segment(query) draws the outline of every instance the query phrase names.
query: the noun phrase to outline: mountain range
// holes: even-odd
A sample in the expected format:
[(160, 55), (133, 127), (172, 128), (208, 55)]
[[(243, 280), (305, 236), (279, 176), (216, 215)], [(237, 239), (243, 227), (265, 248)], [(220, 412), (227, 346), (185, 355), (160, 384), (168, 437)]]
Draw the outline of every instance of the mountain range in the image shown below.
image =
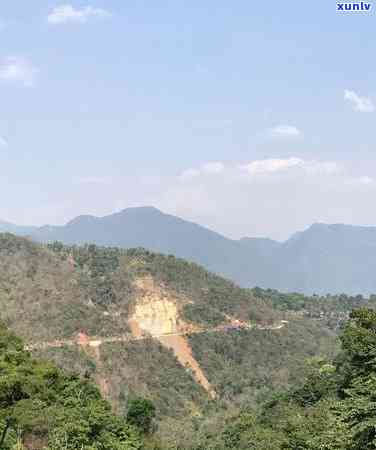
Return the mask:
[(264, 238), (252, 238), (246, 237), (239, 240), (233, 240), (202, 226), (162, 212), (153, 207), (128, 208), (128, 209), (103, 217), (85, 215), (77, 217), (63, 226), (24, 227), (0, 221), (0, 231), (21, 235), (26, 235), (39, 242), (61, 241), (66, 244), (94, 243), (101, 246), (111, 246), (125, 248), (143, 247), (152, 251), (173, 255), (202, 265), (209, 270), (234, 281), (242, 287), (259, 287), (313, 294), (340, 293), (369, 295), (376, 292), (376, 280), (374, 273), (376, 266), (376, 227), (366, 227), (338, 224), (329, 225), (320, 223), (314, 224), (306, 230), (295, 234), (283, 243)]

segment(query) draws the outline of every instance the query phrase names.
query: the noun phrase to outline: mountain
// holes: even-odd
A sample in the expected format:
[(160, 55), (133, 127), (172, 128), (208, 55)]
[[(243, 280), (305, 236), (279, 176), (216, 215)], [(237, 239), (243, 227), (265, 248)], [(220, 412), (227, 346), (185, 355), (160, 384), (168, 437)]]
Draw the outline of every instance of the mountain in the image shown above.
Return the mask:
[[(243, 289), (191, 262), (142, 249), (124, 249), (92, 245), (69, 246), (56, 242), (46, 245), (7, 233), (0, 235), (0, 346), (4, 355), (3, 367), (10, 367), (3, 385), (3, 399), (20, 401), (15, 415), (26, 427), (25, 432), (45, 436), (50, 426), (63, 426), (73, 407), (74, 419), (68, 422), (76, 432), (75, 421), (91, 436), (101, 429), (95, 421), (86, 422), (94, 413), (91, 407), (88, 416), (79, 417), (79, 412), (83, 405), (79, 378), (96, 383), (102, 395), (120, 418), (129, 417), (129, 405), (141, 397), (152, 403), (156, 411), (155, 436), (148, 436), (157, 445), (144, 448), (167, 450), (209, 448), (221, 450), (240, 447), (232, 432), (226, 434), (225, 446), (192, 445), (201, 429), (200, 439), (213, 439), (233, 422), (233, 416), (265, 402), (272, 407), (287, 398), (281, 391), (295, 395), (315, 364), (319, 364), (318, 382), (325, 381), (328, 366), (324, 361), (336, 355), (338, 348), (337, 333), (353, 308), (364, 306), (375, 307), (376, 296), (368, 300), (359, 296), (309, 297), (299, 294), (284, 294), (274, 290)], [(25, 341), (25, 349), (17, 338), (17, 349), (4, 347), (5, 325)], [(55, 403), (62, 414), (57, 424), (46, 414), (39, 414), (46, 402)], [(310, 403), (320, 394), (302, 389), (301, 394)], [(68, 372), (62, 379), (51, 362)], [(18, 371), (13, 370), (26, 358), (29, 363)], [(20, 379), (27, 387), (20, 397)], [(242, 427), (255, 423), (253, 414), (250, 421), (243, 422)], [(56, 409), (51, 405), (51, 418), (56, 418)], [(62, 388), (59, 378), (65, 387), (55, 396), (53, 390)], [(63, 403), (59, 402), (60, 393), (67, 393)], [(41, 364), (31, 361), (29, 351)], [(30, 400), (30, 394), (37, 396), (36, 402)], [(48, 427), (40, 428), (46, 419)], [(118, 428), (110, 426), (109, 430), (115, 432)], [(245, 448), (249, 448), (249, 441), (244, 441)], [(243, 244), (256, 244), (251, 240)], [(42, 448), (30, 445), (25, 448)], [(266, 444), (262, 448), (273, 448)]]
[[(105, 217), (79, 216), (63, 226), (43, 226), (31, 235), (40, 242), (50, 242), (57, 240), (67, 244), (81, 244), (89, 242), (104, 246), (115, 246), (123, 248), (133, 248), (142, 247), (153, 251), (176, 256), (202, 265), (211, 271), (224, 276), (244, 285), (252, 285), (256, 278), (249, 280), (249, 259), (252, 253), (244, 246), (204, 227), (171, 215), (165, 214), (153, 207), (128, 208), (122, 211)], [(256, 260), (251, 272), (257, 273)]]
[(39, 358), (53, 360), (60, 366), (94, 380), (117, 412), (123, 411), (128, 399), (140, 394), (153, 400), (161, 417), (177, 417), (202, 412), (218, 400), (225, 402), (245, 396), (254, 399), (281, 386), (292, 386), (299, 377), (304, 359), (315, 354), (328, 354), (335, 345), (335, 333), (322, 322), (298, 316), (287, 317), (285, 312), (275, 307), (276, 295), (239, 288), (233, 283), (208, 272), (194, 263), (140, 249), (123, 250), (92, 245), (71, 247), (56, 243), (46, 246), (9, 234), (0, 234), (0, 321), (24, 339), (29, 350)]
[(0, 232), (2, 233), (7, 232), (12, 233), (23, 236), (30, 235), (37, 231), (38, 227), (28, 226), (20, 226), (4, 221), (0, 221)]
[(104, 246), (115, 246), (123, 248), (143, 247), (153, 251), (176, 256), (199, 264), (211, 271), (234, 281), (241, 286), (248, 287), (259, 286), (265, 288), (274, 288), (285, 292), (294, 291), (310, 294), (342, 293), (353, 294), (370, 294), (376, 292), (376, 278), (372, 276), (376, 266), (376, 228), (344, 225), (315, 224), (303, 232), (299, 232), (283, 243), (261, 238), (245, 238), (238, 240), (232, 240), (197, 224), (164, 213), (153, 207), (128, 208), (105, 217), (79, 216), (63, 226), (19, 227), (9, 224), (0, 225), (0, 230), (10, 231), (20, 235), (29, 235), (39, 242), (52, 242), (57, 240), (67, 244), (93, 243)]
[(341, 224), (330, 225), (322, 224), (314, 224), (307, 230), (294, 235), (282, 245), (278, 257), (278, 264), (283, 267), (278, 278), (274, 278), (274, 285), (277, 289), (322, 294), (328, 293), (371, 294), (376, 292), (376, 280), (372, 275), (376, 267), (376, 228), (345, 225)]

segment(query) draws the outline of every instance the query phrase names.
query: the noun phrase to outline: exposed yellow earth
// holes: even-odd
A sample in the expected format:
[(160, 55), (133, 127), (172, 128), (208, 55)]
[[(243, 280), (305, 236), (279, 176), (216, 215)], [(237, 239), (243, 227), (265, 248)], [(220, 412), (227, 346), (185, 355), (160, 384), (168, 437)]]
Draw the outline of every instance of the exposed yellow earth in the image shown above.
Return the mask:
[(137, 291), (137, 298), (133, 313), (129, 321), (132, 332), (135, 337), (139, 337), (144, 334), (148, 334), (158, 339), (161, 344), (167, 348), (171, 349), (182, 366), (190, 369), (193, 377), (209, 394), (213, 399), (215, 396), (215, 392), (193, 355), (188, 340), (183, 336), (174, 336), (172, 335), (187, 332), (193, 329), (181, 319), (178, 304), (181, 304), (172, 293), (166, 290), (162, 285), (155, 283), (152, 277), (144, 277), (136, 280), (135, 284)]

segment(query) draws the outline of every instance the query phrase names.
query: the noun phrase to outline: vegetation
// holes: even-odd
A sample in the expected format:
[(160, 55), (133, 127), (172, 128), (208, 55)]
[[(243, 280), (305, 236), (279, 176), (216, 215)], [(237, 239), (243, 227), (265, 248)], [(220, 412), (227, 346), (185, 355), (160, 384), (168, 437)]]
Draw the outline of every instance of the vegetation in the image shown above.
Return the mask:
[(271, 302), (274, 308), (287, 314), (287, 317), (300, 316), (315, 320), (319, 320), (331, 329), (336, 330), (340, 328), (345, 321), (349, 318), (349, 314), (353, 309), (364, 308), (374, 308), (376, 303), (376, 296), (372, 295), (368, 298), (361, 295), (351, 296), (345, 294), (320, 296), (319, 295), (307, 296), (297, 293), (282, 293), (278, 291), (270, 289), (265, 290), (255, 287), (252, 291), (255, 296)]
[(201, 386), (196, 383), (187, 369), (181, 366), (171, 352), (152, 339), (129, 343), (125, 346), (117, 343), (105, 344), (101, 349), (104, 367), (112, 388), (111, 393), (112, 401), (118, 411), (122, 412), (126, 409), (129, 401), (134, 397), (140, 395), (153, 401), (159, 417), (185, 417), (195, 410), (203, 411), (208, 403), (207, 395)]
[[(67, 375), (51, 363), (35, 360), (25, 351), (23, 342), (1, 325), (0, 330), (0, 449), (14, 449), (17, 443), (28, 448), (55, 450), (136, 450), (141, 448), (141, 440), (134, 428), (123, 419), (112, 415), (110, 405), (102, 399), (97, 388), (87, 381), (81, 379), (74, 375)], [(137, 421), (137, 411), (133, 411), (133, 422)]]
[(250, 450), (368, 450), (376, 448), (376, 411), (375, 407), (376, 375), (375, 355), (376, 341), (376, 311), (369, 309), (359, 309), (351, 312), (350, 319), (340, 335), (341, 350), (338, 356), (331, 361), (316, 357), (311, 358), (305, 368), (303, 382), (297, 382), (286, 390), (277, 391), (262, 405), (232, 404), (231, 408), (210, 413), (198, 420), (194, 418), (185, 424), (185, 430), (177, 435), (169, 435), (177, 426), (177, 422), (167, 422), (160, 431), (167, 448), (172, 450)]
[(156, 411), (153, 402), (147, 399), (140, 397), (136, 397), (129, 402), (128, 410), (127, 415), (127, 422), (133, 425), (143, 432), (147, 434), (151, 433), (153, 426), (153, 422), (156, 415)]
[(306, 359), (314, 356), (329, 357), (334, 355), (337, 350), (337, 344), (332, 331), (323, 329), (319, 324), (305, 320), (293, 322), (277, 331), (271, 330), (245, 329), (233, 330), (225, 334), (217, 333), (195, 334), (190, 337), (190, 341), (195, 357), (213, 382), (215, 388), (222, 398), (230, 403), (240, 403), (255, 404), (263, 400), (276, 390), (285, 389), (297, 385), (304, 372), (304, 363)]
[[(28, 448), (103, 450), (142, 448), (153, 450), (241, 450), (245, 449), (344, 450), (376, 448), (374, 441), (373, 391), (376, 387), (373, 350), (376, 346), (376, 318), (373, 309), (376, 297), (322, 296), (307, 297), (300, 294), (283, 294), (273, 290), (242, 289), (192, 263), (140, 249), (122, 250), (88, 245), (81, 247), (55, 243), (43, 246), (9, 235), (0, 235), (0, 300), (3, 318), (7, 326), (31, 343), (74, 338), (80, 330), (93, 337), (117, 336), (129, 332), (128, 321), (140, 293), (137, 281), (143, 278), (153, 280), (152, 286), (174, 300), (182, 320), (197, 328), (207, 328), (206, 332), (186, 336), (193, 354), (217, 395), (214, 402), (195, 380), (190, 368), (181, 366), (172, 352), (151, 338), (132, 342), (105, 342), (97, 349), (71, 346), (35, 349), (33, 358), (24, 350), (21, 341), (2, 328), (0, 376), (1, 413), (0, 420), (0, 448), (10, 449), (19, 443)], [(99, 384), (117, 416), (112, 415), (109, 405), (92, 385), (92, 380)], [(227, 326), (235, 318), (253, 325), (249, 328)], [(225, 326), (222, 332), (212, 330), (219, 325)]]

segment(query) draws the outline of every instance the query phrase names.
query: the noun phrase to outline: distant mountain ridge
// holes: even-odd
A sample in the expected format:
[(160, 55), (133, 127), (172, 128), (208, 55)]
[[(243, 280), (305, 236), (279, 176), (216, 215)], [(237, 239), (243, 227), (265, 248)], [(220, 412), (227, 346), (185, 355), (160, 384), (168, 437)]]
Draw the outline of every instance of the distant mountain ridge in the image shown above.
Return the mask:
[(21, 235), (27, 235), (37, 231), (38, 227), (30, 226), (20, 226), (4, 221), (0, 221), (0, 232), (7, 232), (16, 234)]
[(294, 234), (291, 238), (282, 243), (264, 238), (245, 238), (238, 240), (232, 240), (195, 223), (164, 213), (153, 207), (129, 208), (102, 218), (88, 215), (78, 216), (63, 226), (21, 227), (5, 222), (0, 222), (0, 230), (20, 235), (27, 235), (40, 242), (62, 241), (67, 244), (93, 243), (103, 246), (113, 246), (125, 248), (143, 247), (153, 251), (174, 255), (202, 265), (211, 271), (231, 279), (243, 287), (252, 287), (257, 286), (289, 291), (324, 294), (329, 293), (366, 294), (376, 293), (376, 227), (365, 227), (339, 224), (329, 225), (317, 223), (305, 230)]

